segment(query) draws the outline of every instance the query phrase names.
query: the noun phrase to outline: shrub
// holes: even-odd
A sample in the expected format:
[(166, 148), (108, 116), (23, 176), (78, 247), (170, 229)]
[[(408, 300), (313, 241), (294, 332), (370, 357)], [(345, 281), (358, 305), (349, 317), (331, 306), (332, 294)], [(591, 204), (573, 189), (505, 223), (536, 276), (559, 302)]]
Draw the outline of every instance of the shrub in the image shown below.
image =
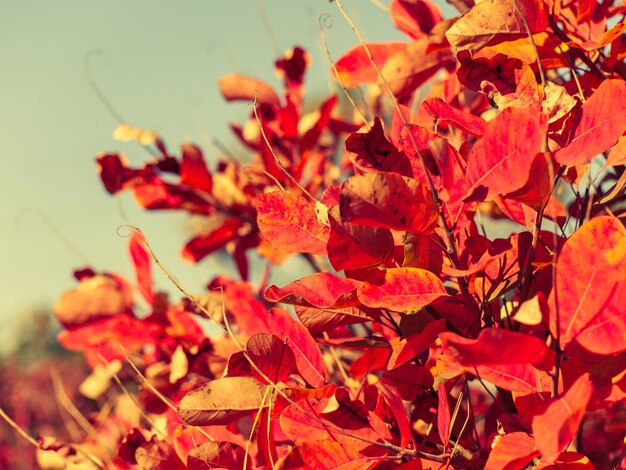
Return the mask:
[[(445, 20), (436, 5), (426, 0), (391, 0), (390, 18), (407, 36), (405, 43), (359, 44), (333, 64), (333, 74), (354, 113), (354, 120), (337, 117), (338, 95), (327, 98), (314, 113), (303, 113), (304, 79), (309, 63), (307, 52), (295, 46), (274, 64), (285, 85), (281, 94), (258, 79), (229, 74), (218, 83), (226, 100), (253, 102), (249, 122), (232, 129), (256, 157), (254, 169), (227, 159), (208, 169), (201, 148), (187, 142), (174, 152), (157, 134), (123, 124), (115, 134), (149, 148), (155, 157), (140, 167), (131, 167), (121, 154), (109, 153), (96, 157), (102, 181), (109, 194), (130, 191), (145, 209), (183, 211), (206, 220), (203, 230), (186, 243), (181, 255), (194, 263), (222, 249), (234, 258), (240, 278), (219, 277), (209, 281), (205, 293), (189, 293), (169, 275), (183, 297), (178, 302), (153, 289), (151, 272), (158, 260), (139, 230), (129, 229), (129, 251), (136, 275), (134, 282), (89, 268), (76, 271), (78, 285), (59, 300), (54, 311), (64, 329), (57, 338), (65, 348), (83, 352), (93, 372), (80, 391), (106, 405), (89, 419), (94, 430), (80, 442), (62, 443), (40, 438), (39, 463), (45, 468), (61, 461), (96, 467), (139, 468), (585, 468), (621, 468), (624, 450), (626, 381), (626, 230), (621, 220), (624, 212), (626, 100), (623, 5), (585, 1), (568, 3), (532, 0), (453, 1), (463, 16)], [(291, 257), (301, 257), (310, 264), (313, 274), (292, 273), (293, 283), (267, 286), (269, 271)], [(266, 272), (259, 286), (249, 283), (251, 251), (265, 259)], [(151, 313), (137, 316), (137, 293)], [(210, 336), (201, 325), (209, 318), (218, 328)], [(494, 221), (507, 221), (512, 233), (507, 237)], [(348, 89), (368, 87), (367, 97)]]

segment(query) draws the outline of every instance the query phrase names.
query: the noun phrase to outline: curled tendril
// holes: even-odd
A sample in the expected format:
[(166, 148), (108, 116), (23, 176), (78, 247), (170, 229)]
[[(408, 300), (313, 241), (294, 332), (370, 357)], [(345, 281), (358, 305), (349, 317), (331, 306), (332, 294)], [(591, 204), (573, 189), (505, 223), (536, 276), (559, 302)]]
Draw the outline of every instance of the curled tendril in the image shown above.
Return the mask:
[(91, 68), (93, 57), (101, 57), (109, 65), (109, 61), (103, 50), (95, 49), (90, 51), (85, 55), (83, 64), (84, 68), (84, 72), (90, 87), (98, 99), (113, 118), (121, 124), (125, 123), (126, 121), (123, 117), (112, 104), (103, 92), (94, 77)]
[(318, 21), (320, 25), (320, 27), (324, 29), (328, 29), (332, 28), (334, 24), (334, 20), (331, 14), (327, 13), (324, 13), (319, 16)]
[[(137, 227), (129, 224), (125, 224), (118, 226), (116, 230), (117, 235), (122, 238), (127, 238), (131, 236), (134, 230), (138, 232), (143, 236), (143, 234), (141, 230)], [(128, 229), (128, 233), (123, 233), (121, 229)]]

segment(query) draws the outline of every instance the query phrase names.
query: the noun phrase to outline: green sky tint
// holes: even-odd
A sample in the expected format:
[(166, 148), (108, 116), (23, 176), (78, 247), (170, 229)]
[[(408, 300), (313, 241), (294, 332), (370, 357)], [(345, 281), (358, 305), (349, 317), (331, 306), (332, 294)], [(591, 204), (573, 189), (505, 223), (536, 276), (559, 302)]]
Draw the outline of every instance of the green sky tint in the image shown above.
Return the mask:
[[(0, 1), (0, 151), (2, 167), (0, 174), (0, 221), (0, 319), (5, 337), (14, 321), (36, 306), (49, 306), (72, 284), (71, 271), (84, 263), (57, 238), (34, 211), (42, 211), (87, 258), (94, 268), (131, 275), (125, 240), (116, 235), (116, 228), (123, 223), (120, 201), (131, 222), (142, 228), (159, 257), (189, 289), (198, 289), (221, 267), (218, 260), (206, 260), (194, 268), (179, 259), (179, 249), (189, 233), (186, 218), (168, 213), (148, 213), (138, 209), (130, 197), (112, 198), (105, 193), (96, 172), (94, 157), (100, 151), (123, 151), (131, 162), (139, 165), (148, 155), (139, 147), (114, 141), (111, 136), (116, 123), (91, 90), (83, 70), (85, 57), (91, 51), (103, 51), (92, 59), (93, 75), (108, 98), (131, 125), (156, 130), (173, 149), (185, 140), (197, 143), (211, 155), (218, 156), (210, 140), (215, 136), (236, 150), (226, 124), (231, 121), (243, 121), (248, 113), (245, 105), (226, 104), (217, 92), (217, 78), (231, 72), (251, 74), (277, 85), (273, 72), (274, 51), (255, 0), (186, 0), (182, 1), (126, 0), (62, 0), (56, 1), (4, 0)], [(308, 93), (320, 98), (329, 92), (328, 61), (321, 49), (318, 16), (331, 12), (335, 23), (326, 35), (335, 58), (357, 43), (334, 4), (323, 0), (264, 0), (265, 11), (281, 49), (297, 44), (306, 48), (313, 56), (313, 66), (308, 78)], [(393, 28), (385, 12), (368, 0), (343, 1), (369, 41), (385, 41), (405, 38)], [(172, 286), (158, 273), (157, 285), (174, 293)]]

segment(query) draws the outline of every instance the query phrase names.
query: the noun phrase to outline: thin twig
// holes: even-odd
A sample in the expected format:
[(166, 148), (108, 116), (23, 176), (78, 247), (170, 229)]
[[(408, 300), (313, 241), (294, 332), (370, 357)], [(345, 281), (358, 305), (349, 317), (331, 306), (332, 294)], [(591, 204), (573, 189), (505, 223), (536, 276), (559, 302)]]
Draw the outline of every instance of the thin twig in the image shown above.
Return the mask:
[(256, 103), (257, 104), (256, 95), (253, 102), (253, 109), (254, 113), (260, 132), (265, 143), (276, 163), (286, 176), (310, 199), (314, 202), (318, 200), (314, 197), (303, 187), (300, 184), (288, 171), (284, 166), (275, 152), (265, 133), (262, 123), (258, 115)]
[(364, 125), (368, 124), (369, 118), (365, 116), (365, 114), (358, 106), (348, 91), (335, 64), (328, 47), (325, 33), (325, 29), (329, 29), (332, 25), (332, 16), (328, 14), (323, 14), (318, 18), (323, 46), (337, 80), (346, 97), (354, 109), (361, 117)]
[(0, 410), (0, 416), (22, 437), (32, 445), (36, 448), (40, 448), (39, 443), (32, 437), (20, 426), (7, 415), (1, 407)]

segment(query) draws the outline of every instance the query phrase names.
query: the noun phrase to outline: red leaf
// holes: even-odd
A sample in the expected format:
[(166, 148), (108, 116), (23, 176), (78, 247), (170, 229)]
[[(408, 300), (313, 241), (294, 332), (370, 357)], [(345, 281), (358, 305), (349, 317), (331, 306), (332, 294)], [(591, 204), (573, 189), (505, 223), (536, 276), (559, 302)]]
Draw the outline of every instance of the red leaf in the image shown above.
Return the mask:
[(604, 80), (595, 92), (583, 105), (576, 119), (572, 132), (568, 140), (568, 144), (555, 152), (555, 158), (559, 163), (569, 166), (580, 165), (591, 160), (597, 155), (611, 148), (626, 130), (626, 109), (623, 105), (626, 100), (626, 83), (622, 79)]
[[(343, 464), (348, 464), (356, 460), (360, 460), (361, 456), (358, 451), (339, 442), (334, 441), (330, 439), (327, 439), (316, 442), (300, 442), (297, 447), (300, 458), (304, 464), (301, 468), (305, 468), (334, 469), (343, 468)], [(284, 468), (291, 468), (290, 466)]]
[(300, 139), (300, 153), (304, 154), (312, 149), (317, 144), (320, 137), (330, 121), (332, 112), (337, 101), (337, 97), (333, 95), (324, 101), (319, 108), (319, 117), (315, 123)]
[(264, 82), (257, 79), (236, 74), (229, 74), (220, 78), (219, 83), (220, 90), (225, 99), (229, 101), (240, 100), (251, 102), (256, 98), (257, 104), (266, 104), (275, 106), (279, 106), (279, 99), (272, 87)]
[(186, 244), (182, 250), (182, 256), (186, 261), (193, 262), (197, 262), (217, 250), (221, 248), (227, 243), (237, 236), (239, 228), (242, 226), (241, 220), (236, 218), (226, 218), (223, 222), (206, 234), (195, 237)]
[(365, 172), (384, 172), (397, 173), (405, 176), (412, 177), (413, 173), (410, 162), (405, 154), (397, 149), (385, 136), (381, 119), (377, 116), (370, 125), (359, 132), (353, 133), (347, 138), (345, 144), (346, 150), (350, 159), (355, 166)]
[(450, 431), (451, 418), (447, 392), (443, 382), (439, 382), (437, 391), (438, 393), (438, 409), (437, 416), (438, 432), (441, 440), (444, 446), (444, 448), (448, 446)]
[(275, 302), (280, 302), (310, 307), (325, 308), (339, 308), (359, 305), (359, 301), (356, 298), (355, 292), (358, 287), (362, 285), (362, 282), (351, 279), (344, 278), (328, 273), (316, 273), (280, 288), (273, 285), (269, 286), (265, 293), (265, 298), (270, 301)]
[(419, 366), (413, 363), (407, 363), (393, 370), (385, 371), (381, 379), (397, 388), (403, 400), (413, 401), (423, 391), (432, 387), (434, 382), (433, 376), (429, 369), (425, 367)]
[[(290, 375), (296, 371), (296, 362), (294, 354), (290, 347), (287, 345), (287, 341), (282, 341), (272, 334), (263, 333), (252, 336), (247, 342), (246, 349), (250, 358), (274, 384), (285, 380)], [(263, 382), (264, 380), (253, 368), (253, 372), (259, 381)]]
[(482, 330), (477, 339), (468, 339), (451, 332), (446, 332), (438, 335), (442, 342), (443, 353), (455, 362), (466, 368), (481, 365), (492, 365), (531, 364), (537, 366), (541, 366), (546, 370), (550, 370), (554, 359), (553, 354), (544, 341), (530, 335), (514, 332), (500, 328), (487, 328)]
[(431, 344), (435, 341), (440, 333), (446, 330), (446, 324), (445, 320), (441, 319), (429, 323), (422, 331), (415, 333), (400, 341), (393, 349), (388, 365), (388, 369), (393, 369), (400, 366), (416, 357), (429, 348)]
[(407, 414), (399, 391), (394, 387), (387, 384), (383, 381), (381, 381), (376, 384), (377, 389), (384, 395), (387, 404), (397, 424), (401, 439), (400, 446), (404, 448), (413, 440), (413, 435), (409, 418)]
[(503, 109), (510, 106), (530, 106), (537, 112), (540, 107), (542, 98), (536, 78), (530, 66), (518, 59), (513, 59), (503, 54), (498, 54), (489, 58), (472, 58), (468, 52), (464, 51), (459, 54), (458, 58), (461, 65), (457, 72), (457, 76), (460, 82), (471, 90), (483, 92), (496, 108)]
[(559, 339), (561, 348), (565, 348), (571, 341), (589, 325), (610, 300), (617, 282), (626, 279), (626, 229), (616, 218), (604, 216), (588, 221), (566, 241), (557, 260), (554, 287), (550, 298), (552, 316), (550, 322), (550, 328), (554, 337)]
[(589, 401), (593, 393), (593, 386), (588, 374), (583, 374), (570, 388), (563, 396), (553, 399), (543, 412), (533, 418), (532, 427), (536, 445), (542, 455), (542, 462), (549, 463), (554, 462), (570, 441), (575, 437)]
[(131, 258), (133, 262), (138, 288), (147, 303), (151, 305), (154, 303), (154, 294), (152, 285), (151, 264), (151, 257), (148, 251), (143, 235), (138, 230), (133, 230), (129, 239), (129, 249)]
[(512, 192), (521, 188), (526, 184), (530, 170), (536, 155), (541, 150), (546, 130), (547, 122), (544, 116), (530, 108), (513, 107), (504, 109), (496, 118), (489, 122), (484, 136), (474, 146), (469, 157), (466, 175), (466, 179), (468, 187), (465, 197), (474, 200), (480, 200), (491, 199), (495, 196)]
[(269, 405), (269, 399), (265, 396), (268, 386), (251, 377), (224, 377), (210, 382), (201, 388), (187, 393), (178, 404), (178, 414), (187, 423), (193, 425), (211, 425), (228, 424), (254, 412), (263, 407)]
[(343, 183), (340, 198), (340, 208), (342, 220), (361, 225), (374, 226), (420, 233), (429, 233), (434, 227), (438, 217), (437, 206), (427, 188), (414, 179), (391, 173), (369, 173), (353, 176)]
[(212, 177), (206, 166), (203, 154), (200, 148), (191, 144), (184, 144), (182, 147), (182, 160), (180, 166), (180, 171), (181, 183), (191, 186), (192, 188), (201, 190), (210, 193), (212, 189)]
[[(389, 58), (381, 69), (381, 74), (391, 89), (392, 93), (400, 100), (407, 98), (416, 89), (437, 73), (438, 69), (454, 65), (454, 56), (449, 47), (431, 47), (429, 38), (425, 37), (415, 41)], [(383, 89), (382, 78), (378, 78), (379, 84)]]
[(321, 309), (306, 307), (296, 306), (295, 311), (303, 325), (312, 333), (317, 333), (331, 330), (340, 326), (363, 323), (377, 319), (380, 314), (363, 310), (356, 307), (349, 307), (333, 309)]
[(446, 37), (455, 49), (468, 49), (475, 53), (486, 45), (523, 37), (527, 37), (527, 31), (515, 4), (517, 2), (530, 29), (531, 33), (543, 32), (547, 26), (547, 17), (538, 0), (485, 0), (473, 6), (447, 31)]
[(476, 375), (502, 389), (525, 394), (550, 391), (552, 387), (552, 378), (547, 372), (539, 370), (528, 364), (509, 364), (507, 365), (483, 365), (464, 368), (466, 372)]
[(621, 281), (614, 286), (600, 311), (584, 328), (576, 337), (576, 342), (588, 350), (594, 353), (604, 355), (611, 355), (619, 353), (626, 350), (626, 343), (624, 339), (626, 336), (626, 310), (624, 307), (624, 300), (626, 297), (626, 281)]
[(496, 437), (492, 450), (486, 463), (485, 470), (517, 470), (526, 466), (536, 457), (540, 454), (538, 450), (535, 450), (535, 442), (533, 438), (524, 432), (513, 432), (505, 435)]
[[(375, 83), (378, 79), (378, 75), (375, 69), (372, 65), (362, 45), (359, 45), (349, 51), (338, 60), (335, 65), (341, 81), (345, 87), (350, 88), (356, 87), (368, 83)], [(392, 43), (367, 44), (368, 49), (379, 68), (395, 53), (405, 48), (408, 44), (397, 42), (390, 42)]]
[(433, 27), (443, 19), (440, 11), (437, 5), (427, 0), (393, 0), (389, 6), (391, 18), (397, 28), (410, 36), (411, 38), (416, 39), (425, 35), (429, 34)]
[(321, 353), (314, 339), (306, 328), (289, 314), (286, 310), (273, 308), (268, 317), (268, 332), (275, 335), (286, 343), (294, 353), (297, 370), (305, 381), (315, 387), (320, 387), (325, 384), (326, 374), (326, 367)]
[(418, 310), (445, 298), (447, 294), (442, 282), (436, 275), (423, 269), (415, 268), (393, 268), (385, 270), (383, 277), (376, 282), (372, 281), (364, 283), (357, 291), (357, 296), (363, 305), (405, 312)]
[(297, 194), (285, 191), (276, 191), (269, 193), (257, 195), (258, 226), (264, 238), (276, 249), (291, 253), (297, 253), (326, 254), (326, 246), (330, 229), (319, 222), (316, 213), (315, 203)]
[(128, 315), (122, 314), (104, 320), (92, 321), (80, 327), (60, 332), (57, 339), (60, 344), (66, 349), (76, 351), (82, 351), (104, 349), (108, 354), (103, 354), (108, 361), (124, 358), (120, 345), (132, 352), (139, 350), (148, 344), (154, 344), (158, 339), (158, 335), (163, 331), (157, 325), (133, 318)]
[(357, 225), (347, 222), (340, 223), (339, 206), (333, 206), (329, 212), (329, 220), (331, 229), (327, 247), (329, 261), (336, 271), (349, 270), (355, 270), (389, 262), (392, 258), (394, 253), (394, 241), (391, 232), (387, 229)]
[(65, 293), (57, 302), (54, 307), (54, 313), (58, 321), (67, 328), (79, 326), (92, 321), (131, 312), (133, 302), (131, 293), (125, 289), (125, 281), (109, 275), (96, 275), (83, 278), (77, 287)]
[(453, 126), (479, 137), (485, 133), (487, 124), (481, 117), (461, 111), (451, 106), (443, 100), (439, 98), (430, 98), (423, 101), (422, 105), (425, 111), (432, 117), (439, 121), (450, 121)]
[[(336, 389), (334, 403), (329, 399), (310, 399), (298, 401), (298, 407), (292, 405), (283, 411), (280, 417), (280, 425), (285, 434), (297, 444), (304, 442), (323, 442), (329, 439), (342, 444), (357, 451), (362, 455), (371, 456), (373, 452), (378, 455), (385, 454), (385, 450), (351, 436), (347, 436), (334, 427), (329, 427), (327, 423), (329, 422), (353, 435), (373, 441), (388, 440), (392, 439), (385, 423), (376, 415), (366, 409), (362, 402), (349, 400), (347, 389)], [(303, 409), (309, 414), (304, 414), (299, 408)]]
[[(190, 470), (205, 470), (208, 468), (221, 468), (231, 470), (240, 470), (244, 468), (245, 455), (245, 451), (242, 447), (230, 442), (206, 442), (193, 448), (189, 453), (186, 467)], [(250, 468), (251, 461), (248, 458), (248, 464), (246, 468)]]

